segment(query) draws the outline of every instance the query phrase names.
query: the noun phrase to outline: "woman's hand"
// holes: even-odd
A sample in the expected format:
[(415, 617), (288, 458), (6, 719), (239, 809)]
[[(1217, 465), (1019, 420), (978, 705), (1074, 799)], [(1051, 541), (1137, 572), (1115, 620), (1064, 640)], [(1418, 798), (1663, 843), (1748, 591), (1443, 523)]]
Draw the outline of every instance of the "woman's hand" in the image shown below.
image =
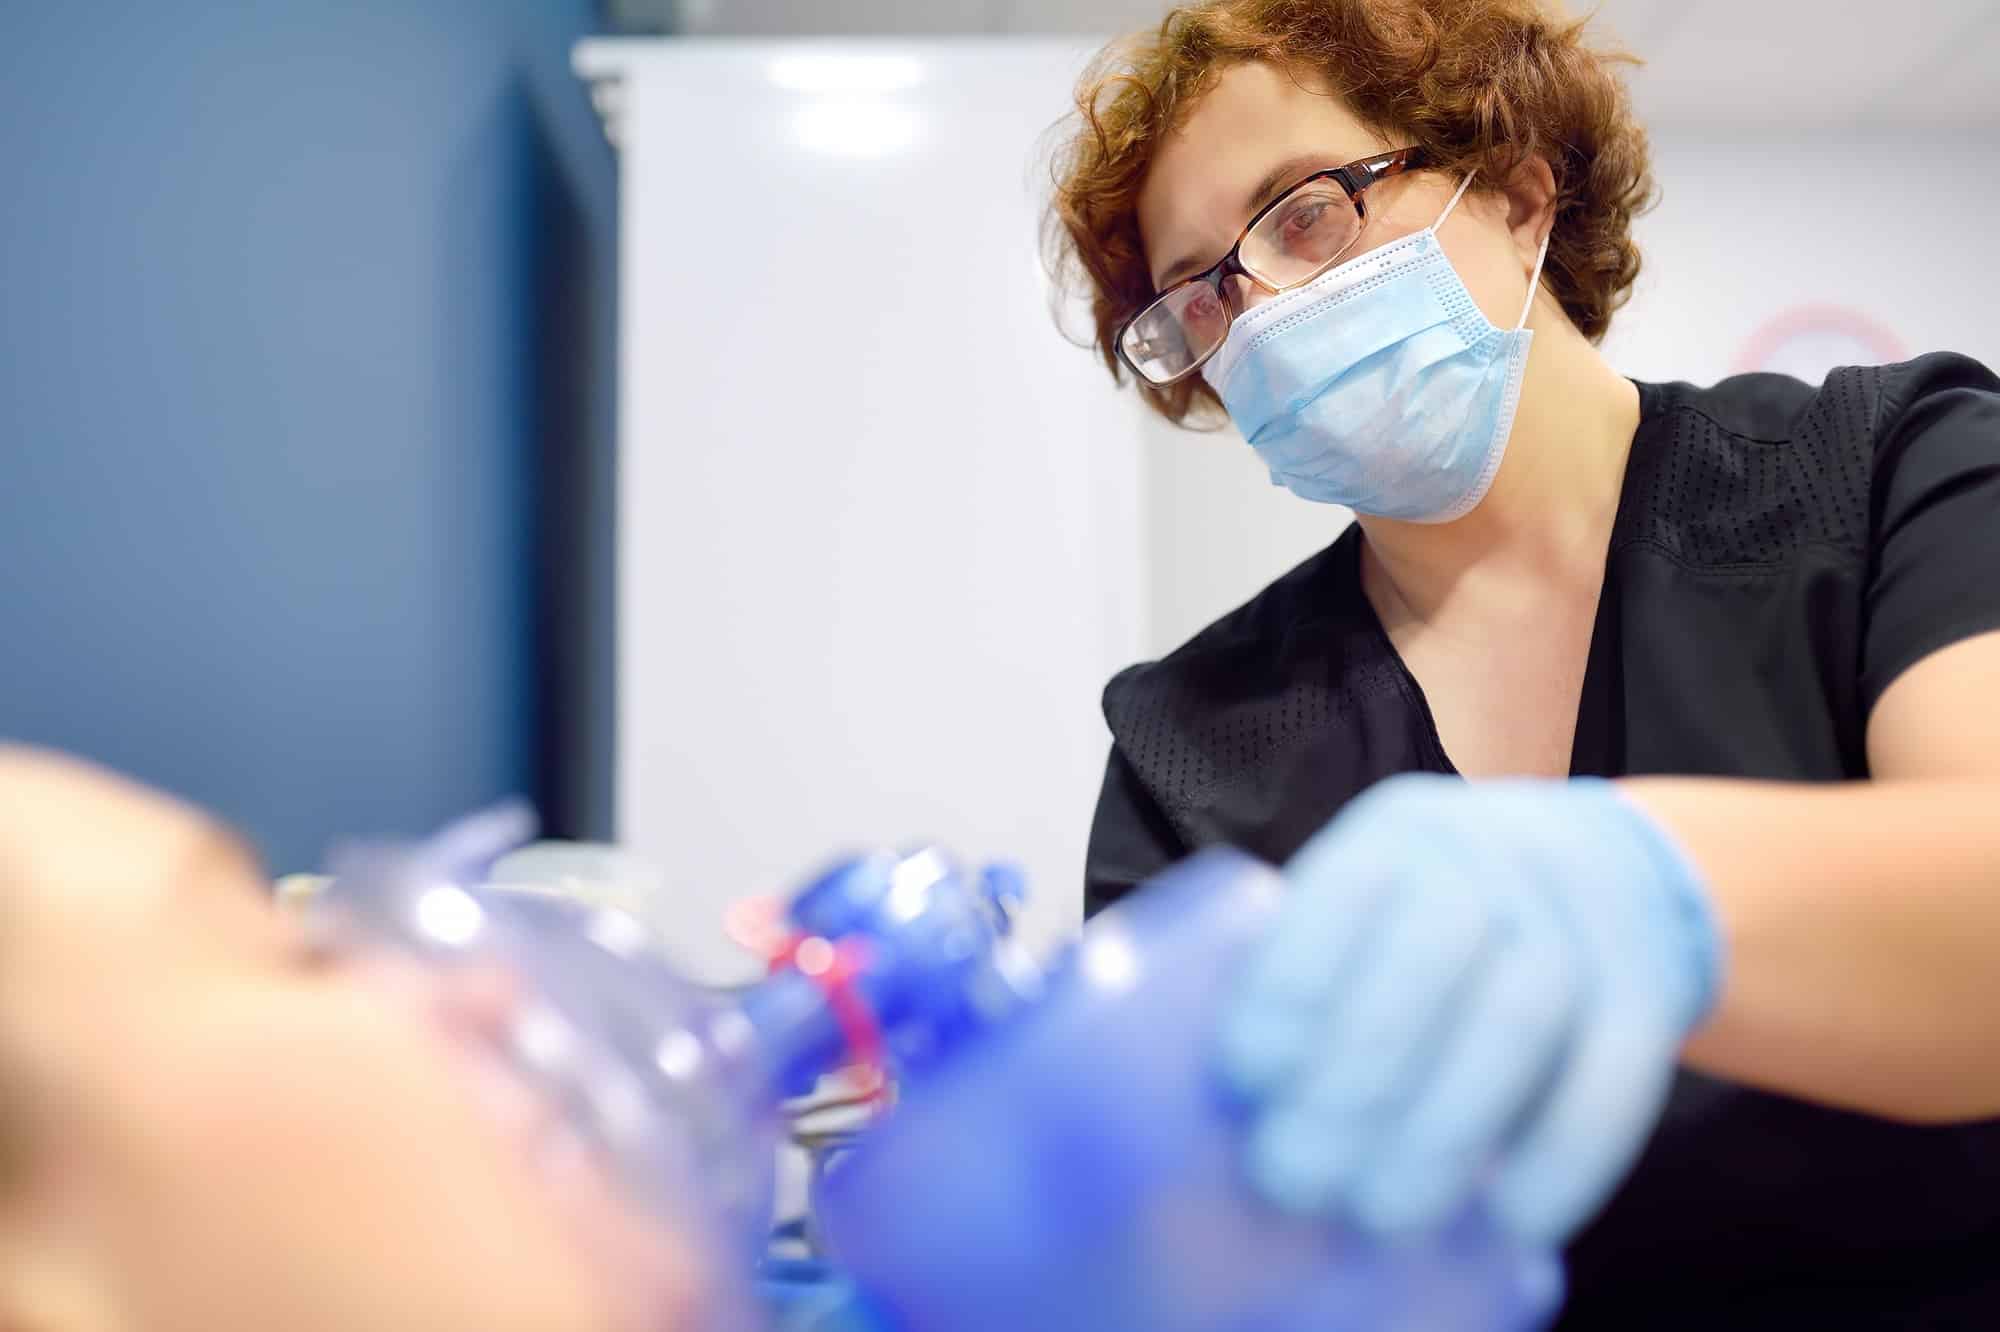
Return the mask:
[(1500, 1226), (1528, 1244), (1559, 1245), (1597, 1209), (1636, 1158), (1662, 1106), (1682, 1040), (1710, 1009), (1720, 986), (1721, 941), (1703, 883), (1665, 831), (1602, 780), (1482, 782), (1412, 775), (1381, 782), (1306, 845), (1286, 869), (1293, 893), (1241, 980), (1220, 1032), (1224, 1078), (1256, 1107), (1249, 1166), (1257, 1186), (1278, 1204), (1393, 1234), (1444, 1222), (1479, 1190)]

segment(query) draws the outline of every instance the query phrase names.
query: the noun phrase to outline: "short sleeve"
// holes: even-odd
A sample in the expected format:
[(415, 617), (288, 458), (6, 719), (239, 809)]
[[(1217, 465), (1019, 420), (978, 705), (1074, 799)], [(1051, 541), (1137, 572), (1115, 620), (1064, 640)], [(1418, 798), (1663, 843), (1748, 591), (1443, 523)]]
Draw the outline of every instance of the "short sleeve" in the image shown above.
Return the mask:
[(1090, 835), (1086, 860), (1085, 917), (1093, 916), (1186, 854), (1185, 847), (1125, 756), (1114, 746), (1108, 761)]
[(1925, 657), (1962, 639), (2000, 628), (2000, 380), (1980, 364), (1958, 355), (1931, 355), (1900, 366), (1881, 397), (1871, 495), (1870, 554), (1860, 700), (1868, 713), (1897, 676)]

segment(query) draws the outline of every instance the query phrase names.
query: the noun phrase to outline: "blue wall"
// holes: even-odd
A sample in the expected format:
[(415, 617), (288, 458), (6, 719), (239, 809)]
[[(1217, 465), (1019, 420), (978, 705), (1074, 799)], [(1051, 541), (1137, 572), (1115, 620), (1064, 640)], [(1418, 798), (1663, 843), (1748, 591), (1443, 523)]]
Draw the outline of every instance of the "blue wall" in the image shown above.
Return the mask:
[(338, 832), (414, 830), (506, 791), (535, 795), (562, 832), (601, 831), (608, 799), (608, 550), (613, 160), (566, 59), (592, 21), (590, 0), (189, 0), (68, 5), (39, 0), (0, 7), (0, 735), (78, 750), (207, 804), (246, 828), (278, 869), (310, 867)]

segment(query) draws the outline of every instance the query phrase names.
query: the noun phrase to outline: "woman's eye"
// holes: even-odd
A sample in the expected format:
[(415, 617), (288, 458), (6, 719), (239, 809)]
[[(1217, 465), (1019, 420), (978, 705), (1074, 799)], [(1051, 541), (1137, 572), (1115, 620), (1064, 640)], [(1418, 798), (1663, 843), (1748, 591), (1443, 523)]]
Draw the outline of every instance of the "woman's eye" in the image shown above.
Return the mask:
[(1227, 326), (1229, 316), (1222, 303), (1211, 290), (1193, 299), (1184, 307), (1181, 318), (1182, 325), (1191, 337), (1206, 338), (1215, 336), (1218, 330)]
[(1327, 212), (1327, 206), (1321, 202), (1303, 206), (1286, 219), (1285, 230), (1296, 237), (1309, 234)]

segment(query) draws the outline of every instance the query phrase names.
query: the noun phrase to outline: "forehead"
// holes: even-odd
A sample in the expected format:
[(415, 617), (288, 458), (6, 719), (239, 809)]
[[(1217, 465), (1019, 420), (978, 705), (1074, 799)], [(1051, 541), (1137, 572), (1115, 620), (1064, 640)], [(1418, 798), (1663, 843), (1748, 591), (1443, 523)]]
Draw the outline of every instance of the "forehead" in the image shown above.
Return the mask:
[(1268, 63), (1244, 62), (1230, 66), (1162, 142), (1137, 198), (1137, 220), (1149, 272), (1156, 282), (1177, 260), (1196, 255), (1204, 267), (1220, 258), (1256, 210), (1251, 196), (1276, 166), (1309, 158), (1297, 174), (1344, 164), (1393, 146), (1362, 124), (1334, 92)]
[(255, 872), (239, 844), (212, 820), (188, 806), (89, 765), (57, 755), (0, 747), (0, 889), (16, 941), (39, 932), (25, 927), (87, 922), (94, 927), (150, 917), (179, 906), (187, 882)]

